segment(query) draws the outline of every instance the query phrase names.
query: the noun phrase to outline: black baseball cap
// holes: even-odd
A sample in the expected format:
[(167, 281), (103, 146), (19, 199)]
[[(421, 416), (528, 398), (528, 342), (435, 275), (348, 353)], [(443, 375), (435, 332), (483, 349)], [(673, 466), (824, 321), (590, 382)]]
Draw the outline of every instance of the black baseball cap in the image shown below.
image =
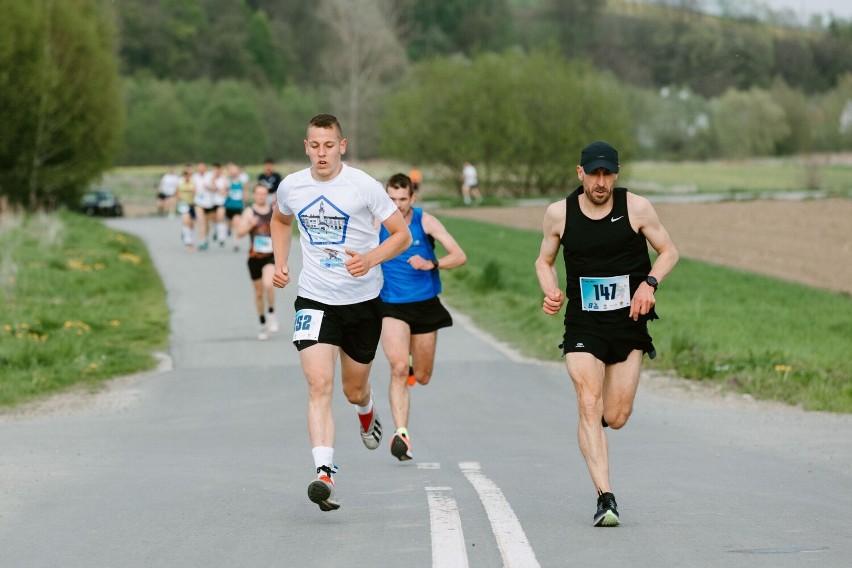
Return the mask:
[(582, 149), (580, 163), (586, 173), (590, 173), (600, 168), (603, 168), (613, 173), (619, 173), (618, 153), (616, 149), (606, 142), (600, 141), (596, 141)]

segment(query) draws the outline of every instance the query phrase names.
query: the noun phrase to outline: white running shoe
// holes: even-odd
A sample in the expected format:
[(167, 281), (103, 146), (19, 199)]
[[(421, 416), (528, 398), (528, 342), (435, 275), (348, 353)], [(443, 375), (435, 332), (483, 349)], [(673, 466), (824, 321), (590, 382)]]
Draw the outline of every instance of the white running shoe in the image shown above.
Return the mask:
[(279, 327), (275, 313), (269, 313), (267, 316), (267, 327), (268, 331), (274, 333), (279, 331)]
[[(361, 431), (360, 433), (364, 444), (368, 449), (373, 450), (379, 447), (382, 437), (382, 427), (376, 410), (374, 405), (369, 425), (365, 431), (361, 425)], [(359, 413), (359, 422), (362, 417)]]
[(270, 335), (266, 325), (261, 325), (257, 336), (258, 340), (263, 341), (269, 340), (270, 339)]

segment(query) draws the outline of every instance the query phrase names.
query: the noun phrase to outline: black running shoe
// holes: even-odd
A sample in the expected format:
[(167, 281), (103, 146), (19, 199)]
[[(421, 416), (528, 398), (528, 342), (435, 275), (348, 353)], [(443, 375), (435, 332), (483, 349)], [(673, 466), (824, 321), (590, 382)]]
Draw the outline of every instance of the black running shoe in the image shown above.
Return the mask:
[(612, 527), (620, 526), (620, 523), (616, 500), (612, 493), (608, 492), (599, 496), (597, 502), (597, 511), (594, 517), (594, 521), (593, 526)]
[(413, 459), (413, 455), (411, 449), (411, 443), (407, 436), (396, 432), (392, 439), (390, 448), (391, 454), (400, 461), (405, 461)]

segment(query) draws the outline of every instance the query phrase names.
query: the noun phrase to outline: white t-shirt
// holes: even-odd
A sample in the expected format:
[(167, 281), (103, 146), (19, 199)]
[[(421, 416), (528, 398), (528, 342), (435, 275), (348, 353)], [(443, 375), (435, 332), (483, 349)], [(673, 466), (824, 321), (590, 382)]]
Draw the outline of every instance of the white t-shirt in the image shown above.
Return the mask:
[(192, 180), (196, 187), (195, 200), (194, 198), (195, 204), (203, 208), (208, 209), (214, 207), (213, 192), (212, 193), (213, 172), (208, 171), (203, 175), (197, 172), (192, 174), (191, 180)]
[(465, 185), (472, 186), (478, 185), (477, 173), (476, 168), (472, 165), (466, 165), (463, 169), (463, 177)]
[(227, 176), (223, 173), (217, 176), (214, 172), (211, 187), (214, 206), (224, 206), (226, 199), (229, 185)]
[(166, 196), (175, 196), (177, 189), (177, 187), (181, 180), (181, 177), (174, 173), (169, 172), (169, 173), (164, 174), (159, 183), (159, 189), (160, 193)]
[(308, 168), (289, 175), (280, 183), (277, 193), (278, 208), (284, 215), (295, 215), (298, 222), (304, 264), (299, 276), (298, 295), (330, 305), (346, 305), (370, 300), (378, 296), (382, 286), (382, 275), (380, 267), (374, 267), (364, 276), (352, 277), (343, 264), (349, 257), (343, 249), (353, 250), (363, 254), (378, 247), (380, 235), (373, 220), (383, 222), (398, 210), (380, 183), (361, 170), (343, 164), (341, 172), (332, 180), (324, 182), (315, 181)]

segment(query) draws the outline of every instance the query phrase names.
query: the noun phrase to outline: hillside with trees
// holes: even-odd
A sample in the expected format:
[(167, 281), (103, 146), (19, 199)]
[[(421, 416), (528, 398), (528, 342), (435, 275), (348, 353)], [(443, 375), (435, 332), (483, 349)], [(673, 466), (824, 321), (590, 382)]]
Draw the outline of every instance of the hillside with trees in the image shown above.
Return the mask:
[[(16, 110), (3, 126), (4, 164), (32, 162), (33, 149), (22, 158), (16, 132), (43, 133), (53, 111), (78, 109), (57, 122), (103, 132), (89, 168), (64, 185), (78, 187), (107, 163), (122, 165), (162, 164), (196, 160), (259, 163), (263, 158), (298, 159), (305, 120), (318, 111), (332, 111), (343, 121), (351, 159), (385, 157), (420, 163), (430, 161), (454, 171), (465, 158), (488, 164), (486, 182), (500, 182), (526, 194), (558, 187), (565, 174), (559, 156), (548, 152), (544, 140), (562, 140), (573, 145), (591, 136), (621, 137), (627, 158), (684, 159), (852, 150), (852, 23), (835, 19), (803, 26), (768, 11), (759, 17), (731, 10), (715, 17), (701, 12), (688, 0), (639, 3), (631, 0), (343, 0), (122, 0), (37, 0), (27, 3), (0, 0), (11, 16), (3, 21), (15, 48), (0, 47), (1, 82), (14, 88), (0, 90), (4, 107)], [(63, 82), (14, 81), (46, 66), (35, 62), (59, 57), (61, 69), (73, 70), (78, 52), (63, 54), (45, 48), (32, 38), (57, 33), (68, 21), (32, 34), (27, 26), (50, 11), (75, 10), (92, 21), (86, 34), (98, 36), (98, 69), (104, 88), (94, 97), (83, 74), (67, 79), (74, 90), (35, 92)], [(30, 176), (24, 167), (24, 183), (2, 180), (2, 189), (51, 185), (45, 170)]]

